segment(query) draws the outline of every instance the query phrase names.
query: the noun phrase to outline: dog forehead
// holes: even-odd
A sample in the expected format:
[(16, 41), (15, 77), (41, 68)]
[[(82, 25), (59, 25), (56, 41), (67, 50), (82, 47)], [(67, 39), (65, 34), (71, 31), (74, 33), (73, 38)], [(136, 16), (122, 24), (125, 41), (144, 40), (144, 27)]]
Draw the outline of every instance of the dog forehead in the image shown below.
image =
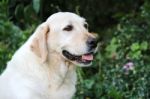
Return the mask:
[(47, 19), (48, 23), (53, 24), (61, 24), (74, 23), (81, 23), (81, 24), (85, 22), (85, 19), (84, 18), (79, 16), (79, 15), (69, 12), (60, 12), (56, 13), (52, 15)]

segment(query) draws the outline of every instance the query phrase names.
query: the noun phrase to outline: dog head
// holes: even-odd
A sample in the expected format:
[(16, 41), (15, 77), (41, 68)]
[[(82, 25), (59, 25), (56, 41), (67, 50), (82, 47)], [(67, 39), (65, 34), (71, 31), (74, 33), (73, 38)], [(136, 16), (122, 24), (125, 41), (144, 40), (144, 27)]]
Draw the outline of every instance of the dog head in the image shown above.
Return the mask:
[[(38, 36), (32, 45), (32, 50), (45, 61), (48, 54), (48, 50), (52, 50), (60, 54), (60, 57), (62, 57), (66, 60), (71, 62), (76, 65), (83, 66), (88, 66), (92, 64), (93, 56), (93, 55), (95, 52), (97, 45), (97, 39), (95, 35), (91, 33), (88, 32), (88, 25), (84, 18), (81, 17), (73, 13), (65, 12), (60, 12), (55, 14), (54, 14), (49, 17), (46, 22), (39, 26), (35, 32)], [(36, 33), (36, 32), (40, 32), (38, 33)], [(36, 47), (35, 45), (36, 42)]]

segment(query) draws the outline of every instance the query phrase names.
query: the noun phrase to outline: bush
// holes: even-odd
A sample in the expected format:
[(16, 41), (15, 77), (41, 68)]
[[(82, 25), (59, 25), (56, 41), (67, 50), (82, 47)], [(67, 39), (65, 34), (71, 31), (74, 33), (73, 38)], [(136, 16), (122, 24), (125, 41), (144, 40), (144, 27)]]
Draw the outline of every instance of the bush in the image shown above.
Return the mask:
[(4, 1), (0, 1), (0, 8), (3, 8), (1, 9), (0, 10), (0, 20), (1, 18), (0, 23), (0, 61), (1, 59), (0, 64), (1, 71), (5, 68), (7, 61), (11, 59), (12, 56), (16, 50), (17, 49), (25, 42), (34, 29), (36, 25), (34, 24), (33, 24), (29, 26), (28, 26), (26, 30), (21, 30), (20, 27), (16, 26), (12, 21), (11, 23), (8, 13), (8, 1), (6, 0), (2, 0)]
[[(96, 59), (93, 66), (92, 67), (79, 72), (79, 78), (77, 96), (80, 98), (74, 98), (77, 99), (100, 99), (98, 98), (105, 99), (148, 99), (149, 96), (150, 98), (149, 90), (150, 92), (150, 77), (149, 79), (150, 74), (149, 70), (150, 68), (149, 63), (150, 65), (150, 44), (149, 46), (150, 38), (150, 20), (149, 22), (150, 16), (150, 2), (145, 2), (138, 13), (130, 13), (127, 15), (122, 17), (117, 25), (112, 28), (106, 30), (105, 32), (108, 32), (113, 35), (109, 38), (110, 39), (105, 40), (100, 52), (96, 55)], [(128, 65), (131, 64), (133, 65)]]

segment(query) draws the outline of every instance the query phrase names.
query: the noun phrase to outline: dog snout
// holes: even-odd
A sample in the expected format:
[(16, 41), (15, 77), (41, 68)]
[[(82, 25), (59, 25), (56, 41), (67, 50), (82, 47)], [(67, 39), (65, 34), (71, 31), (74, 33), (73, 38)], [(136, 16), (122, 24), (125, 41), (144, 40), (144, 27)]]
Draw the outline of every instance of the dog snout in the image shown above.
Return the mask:
[(88, 41), (86, 42), (89, 49), (89, 51), (91, 51), (96, 48), (98, 43), (98, 39), (96, 38), (90, 37), (86, 40)]

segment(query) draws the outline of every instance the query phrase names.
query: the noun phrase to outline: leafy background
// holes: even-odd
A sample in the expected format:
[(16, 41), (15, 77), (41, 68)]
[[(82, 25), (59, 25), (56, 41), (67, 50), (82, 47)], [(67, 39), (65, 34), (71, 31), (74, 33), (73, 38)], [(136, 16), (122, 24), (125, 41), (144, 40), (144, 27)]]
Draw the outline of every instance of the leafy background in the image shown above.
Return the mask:
[[(27, 39), (34, 31), (37, 25), (46, 20), (48, 16), (59, 11), (67, 11), (76, 13), (86, 18), (90, 26), (90, 31), (94, 31), (98, 33), (101, 39), (100, 45), (100, 49), (95, 56), (96, 58), (92, 66), (88, 68), (78, 68), (77, 71), (78, 76), (77, 91), (73, 99), (150, 99), (150, 1), (148, 0), (84, 0), (1, 0), (0, 3), (0, 72), (2, 72), (5, 68), (7, 61), (9, 61), (14, 53)], [(132, 63), (132, 68), (127, 67), (127, 63)]]

